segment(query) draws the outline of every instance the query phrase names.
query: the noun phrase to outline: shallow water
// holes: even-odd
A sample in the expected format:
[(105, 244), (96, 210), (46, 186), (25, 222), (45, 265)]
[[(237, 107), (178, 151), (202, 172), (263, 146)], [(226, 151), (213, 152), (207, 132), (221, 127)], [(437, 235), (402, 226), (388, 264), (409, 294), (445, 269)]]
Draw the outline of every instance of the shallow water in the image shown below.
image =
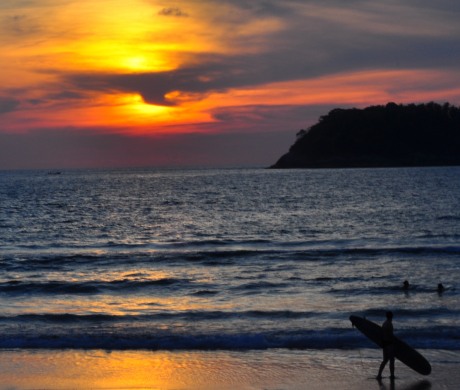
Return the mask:
[[(460, 272), (460, 168), (403, 168), (393, 169), (299, 170), (145, 170), (67, 171), (55, 176), (40, 171), (0, 172), (0, 348), (53, 348), (186, 350), (363, 348), (371, 345), (349, 324), (349, 314), (358, 314), (381, 323), (388, 308), (395, 312), (395, 332), (416, 347), (460, 351), (459, 280)], [(405, 278), (412, 283), (408, 293), (400, 289)], [(435, 291), (440, 281), (448, 288), (442, 295)]]

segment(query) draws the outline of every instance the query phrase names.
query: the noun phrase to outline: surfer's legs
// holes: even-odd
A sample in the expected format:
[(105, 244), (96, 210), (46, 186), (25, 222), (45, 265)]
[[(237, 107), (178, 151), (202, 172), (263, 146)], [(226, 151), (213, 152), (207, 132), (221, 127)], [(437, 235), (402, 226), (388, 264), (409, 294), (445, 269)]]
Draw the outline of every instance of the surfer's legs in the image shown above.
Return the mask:
[(389, 360), (390, 364), (390, 372), (391, 378), (394, 378), (394, 349), (392, 345), (383, 348), (383, 360), (380, 365), (379, 370), (377, 377), (377, 379), (381, 379), (383, 371)]
[(378, 376), (377, 374), (377, 379), (381, 379), (382, 377), (382, 373), (388, 361), (388, 359), (387, 359), (383, 358), (385, 359), (381, 362), (379, 369)]
[(390, 370), (390, 378), (393, 379), (395, 378), (394, 372), (395, 364), (395, 356), (394, 345), (389, 345), (387, 348), (387, 358), (389, 359), (390, 365), (389, 364)]
[(392, 345), (391, 344), (388, 348), (387, 355), (389, 359), (390, 363), (390, 378), (393, 379), (395, 378), (394, 372), (395, 368), (395, 359), (394, 346)]

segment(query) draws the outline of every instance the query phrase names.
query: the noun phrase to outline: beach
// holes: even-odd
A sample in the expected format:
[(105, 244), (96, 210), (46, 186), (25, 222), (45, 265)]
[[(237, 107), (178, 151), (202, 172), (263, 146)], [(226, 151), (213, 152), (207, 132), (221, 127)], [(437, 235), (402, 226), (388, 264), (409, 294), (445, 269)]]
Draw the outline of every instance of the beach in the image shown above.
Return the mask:
[(184, 352), (116, 351), (111, 352), (98, 350), (88, 351), (64, 350), (53, 351), (13, 350), (0, 352), (0, 390), (23, 389), (150, 389), (181, 390), (240, 389), (244, 390), (261, 389), (273, 390), (284, 389), (340, 389), (344, 390), (389, 389), (419, 390), (426, 389), (456, 389), (460, 380), (460, 353), (451, 351), (429, 350), (421, 351), (432, 362), (433, 370), (430, 376), (422, 376), (404, 366), (401, 362), (396, 362), (396, 380), (392, 384), (386, 371), (381, 383), (374, 379), (380, 360), (380, 352), (376, 349), (355, 350), (307, 350), (233, 351), (188, 351)]

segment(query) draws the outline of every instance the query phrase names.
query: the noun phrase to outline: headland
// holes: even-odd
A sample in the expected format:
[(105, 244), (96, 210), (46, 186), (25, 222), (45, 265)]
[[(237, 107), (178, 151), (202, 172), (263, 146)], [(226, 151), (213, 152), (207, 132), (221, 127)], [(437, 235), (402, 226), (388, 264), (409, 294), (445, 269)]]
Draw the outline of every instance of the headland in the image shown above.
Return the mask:
[(298, 132), (296, 141), (290, 148), (271, 168), (329, 168), (374, 167), (439, 166), (460, 165), (460, 108), (446, 103), (442, 105), (432, 102), (425, 104), (417, 104), (402, 105), (391, 103), (381, 106), (372, 106), (362, 109), (334, 109), (319, 119), (318, 123), (307, 129), (303, 129)]

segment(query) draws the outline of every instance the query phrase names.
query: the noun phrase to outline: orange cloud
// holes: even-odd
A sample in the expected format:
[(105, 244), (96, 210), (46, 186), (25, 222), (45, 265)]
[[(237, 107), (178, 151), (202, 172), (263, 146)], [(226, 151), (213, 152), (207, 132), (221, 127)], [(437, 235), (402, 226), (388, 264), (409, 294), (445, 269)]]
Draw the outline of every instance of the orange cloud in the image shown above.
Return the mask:
[[(247, 114), (253, 105), (264, 106), (273, 106), (275, 111), (278, 106), (364, 106), (372, 104), (384, 104), (389, 101), (401, 103), (436, 100), (460, 100), (460, 88), (450, 84), (450, 79), (458, 76), (455, 71), (451, 74), (429, 70), (373, 70), (369, 71), (344, 73), (308, 79), (273, 83), (208, 92), (203, 94), (195, 95), (177, 91), (170, 93), (168, 97), (177, 103), (172, 106), (163, 106), (146, 103), (137, 91), (86, 92), (80, 96), (76, 92), (73, 100), (70, 92), (62, 102), (59, 96), (48, 95), (47, 99), (32, 101), (26, 104), (21, 111), (14, 111), (18, 105), (17, 101), (9, 114), (4, 115), (3, 125), (7, 128), (19, 130), (32, 124), (36, 127), (61, 127), (70, 124), (79, 127), (87, 127), (101, 126), (116, 131), (129, 131), (135, 134), (145, 134), (175, 131), (186, 132), (209, 131), (209, 123), (219, 124), (222, 120), (212, 114), (217, 110), (231, 111), (233, 106), (240, 113), (242, 107), (248, 107)], [(430, 79), (431, 87), (426, 83)], [(213, 132), (219, 127), (213, 126)]]
[(394, 100), (402, 103), (432, 100), (437, 98), (458, 100), (460, 96), (460, 87), (451, 84), (450, 80), (458, 78), (460, 73), (453, 69), (451, 72), (419, 69), (410, 69), (400, 70), (383, 69), (355, 72), (348, 72), (302, 80), (296, 80), (263, 85), (259, 88), (242, 88), (223, 94), (211, 94), (207, 101), (210, 102), (218, 100), (237, 105), (250, 104), (256, 101), (263, 104), (292, 104), (299, 105), (338, 104), (362, 106), (372, 104), (380, 104)]

